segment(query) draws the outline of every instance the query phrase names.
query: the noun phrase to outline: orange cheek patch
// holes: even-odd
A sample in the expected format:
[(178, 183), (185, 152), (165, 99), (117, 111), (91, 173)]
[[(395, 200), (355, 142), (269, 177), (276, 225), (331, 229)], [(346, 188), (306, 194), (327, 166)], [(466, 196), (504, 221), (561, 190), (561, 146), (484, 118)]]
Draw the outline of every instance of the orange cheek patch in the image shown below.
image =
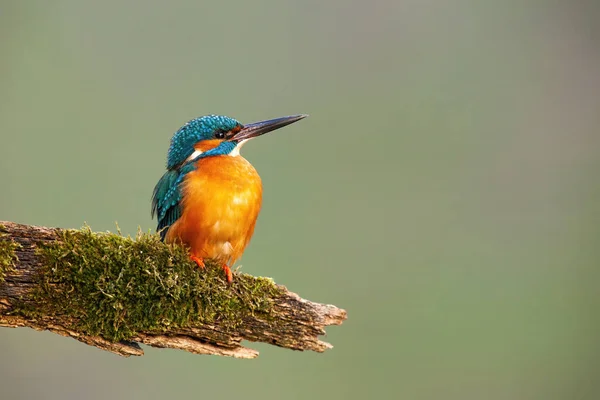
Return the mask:
[(224, 140), (220, 139), (212, 139), (210, 140), (206, 140), (199, 142), (194, 145), (195, 150), (198, 150), (202, 152), (206, 152), (207, 151), (215, 148), (219, 146)]

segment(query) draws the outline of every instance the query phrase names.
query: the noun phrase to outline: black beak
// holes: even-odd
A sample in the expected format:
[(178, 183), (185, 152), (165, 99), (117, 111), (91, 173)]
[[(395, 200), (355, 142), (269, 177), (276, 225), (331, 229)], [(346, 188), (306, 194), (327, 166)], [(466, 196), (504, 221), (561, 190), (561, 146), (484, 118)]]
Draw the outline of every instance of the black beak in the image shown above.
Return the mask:
[(264, 121), (257, 122), (245, 125), (240, 131), (233, 136), (230, 140), (240, 141), (256, 137), (275, 130), (296, 122), (308, 116), (305, 114), (296, 115), (283, 117)]

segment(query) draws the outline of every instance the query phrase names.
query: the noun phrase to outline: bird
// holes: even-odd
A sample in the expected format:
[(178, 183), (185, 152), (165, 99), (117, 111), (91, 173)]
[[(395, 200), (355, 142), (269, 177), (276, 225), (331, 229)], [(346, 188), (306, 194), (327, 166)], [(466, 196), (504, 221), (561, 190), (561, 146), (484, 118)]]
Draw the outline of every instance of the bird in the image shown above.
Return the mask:
[(201, 269), (205, 268), (205, 260), (211, 260), (220, 264), (224, 271), (227, 282), (231, 283), (233, 279), (231, 268), (241, 256), (251, 240), (262, 203), (262, 181), (256, 170), (240, 153), (242, 146), (250, 140), (303, 119), (307, 114), (298, 114), (243, 125), (235, 119), (222, 115), (207, 115), (190, 120), (173, 134), (167, 154), (166, 170), (155, 186), (152, 195), (151, 216), (157, 218), (157, 230), (163, 243), (180, 243), (188, 248), (190, 258)]

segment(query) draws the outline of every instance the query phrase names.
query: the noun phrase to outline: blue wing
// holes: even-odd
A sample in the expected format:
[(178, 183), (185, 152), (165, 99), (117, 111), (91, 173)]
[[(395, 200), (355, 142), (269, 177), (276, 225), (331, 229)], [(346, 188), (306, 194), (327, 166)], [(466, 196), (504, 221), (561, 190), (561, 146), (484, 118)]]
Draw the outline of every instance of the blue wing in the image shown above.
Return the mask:
[(169, 170), (160, 179), (154, 189), (152, 197), (152, 216), (156, 215), (158, 222), (157, 230), (160, 234), (162, 240), (164, 240), (169, 227), (181, 216), (181, 209), (180, 205), (181, 197), (180, 185), (184, 177), (179, 170)]

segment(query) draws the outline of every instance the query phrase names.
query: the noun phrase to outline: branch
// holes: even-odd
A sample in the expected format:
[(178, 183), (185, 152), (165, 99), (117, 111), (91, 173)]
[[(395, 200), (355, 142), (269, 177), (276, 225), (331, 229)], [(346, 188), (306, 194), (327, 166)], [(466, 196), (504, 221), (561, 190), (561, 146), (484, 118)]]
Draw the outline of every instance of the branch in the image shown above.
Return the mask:
[(192, 353), (251, 358), (258, 356), (258, 351), (241, 346), (241, 340), (263, 342), (290, 349), (322, 352), (333, 346), (317, 338), (325, 333), (324, 326), (342, 324), (347, 312), (334, 306), (310, 302), (265, 278), (236, 273), (232, 284), (226, 283), (221, 268), (211, 264), (201, 271), (190, 261), (183, 247), (161, 243), (157, 235), (139, 233), (135, 239), (111, 233), (94, 233), (88, 227), (81, 230), (66, 230), (0, 222), (0, 327), (28, 327), (38, 330), (47, 330), (123, 356), (144, 355), (139, 343), (155, 347), (181, 349)]

